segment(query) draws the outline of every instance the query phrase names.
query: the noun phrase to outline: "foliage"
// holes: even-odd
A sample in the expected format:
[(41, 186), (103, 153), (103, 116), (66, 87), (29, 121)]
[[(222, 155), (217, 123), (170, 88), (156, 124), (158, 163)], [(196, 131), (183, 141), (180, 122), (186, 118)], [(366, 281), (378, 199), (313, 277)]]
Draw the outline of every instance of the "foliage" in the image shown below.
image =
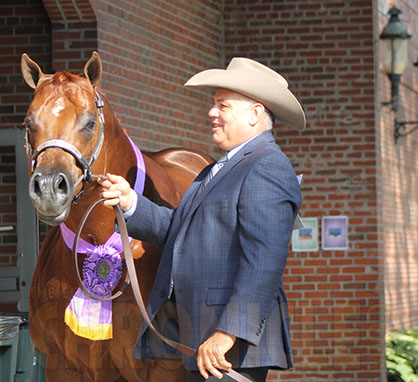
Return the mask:
[(386, 363), (388, 375), (388, 382), (418, 382), (418, 329), (401, 332), (386, 333)]

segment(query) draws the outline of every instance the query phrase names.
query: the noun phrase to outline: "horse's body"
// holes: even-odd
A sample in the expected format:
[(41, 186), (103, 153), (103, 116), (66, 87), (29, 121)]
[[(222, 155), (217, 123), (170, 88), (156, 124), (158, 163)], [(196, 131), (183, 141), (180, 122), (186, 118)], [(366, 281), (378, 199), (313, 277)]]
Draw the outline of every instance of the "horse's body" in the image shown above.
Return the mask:
[[(141, 361), (132, 358), (132, 352), (142, 321), (130, 287), (113, 302), (113, 339), (93, 341), (75, 335), (64, 321), (64, 311), (78, 287), (72, 254), (64, 242), (58, 225), (64, 221), (67, 227), (75, 232), (86, 209), (100, 197), (100, 188), (96, 182), (84, 183), (84, 192), (77, 204), (72, 204), (74, 196), (78, 194), (83, 185), (77, 181), (83, 173), (71, 153), (56, 147), (49, 147), (37, 156), (30, 183), (30, 196), (41, 220), (53, 225), (43, 243), (39, 255), (31, 287), (30, 300), (30, 320), (31, 336), (36, 348), (47, 355), (46, 372), (48, 382), (137, 382), (185, 381), (185, 374), (181, 363), (168, 361)], [(43, 74), (38, 65), (25, 55), (22, 59), (22, 71), (26, 81), (35, 91), (35, 96), (29, 108), (25, 122), (28, 132), (28, 145), (35, 149), (43, 142), (53, 139), (66, 141), (75, 147), (86, 157), (91, 155), (99, 138), (98, 117), (94, 101), (96, 89), (101, 76), (101, 63), (98, 55), (94, 54), (84, 68), (84, 76), (78, 76), (67, 73)], [(212, 160), (208, 157), (189, 150), (166, 150), (157, 154), (144, 155), (146, 174), (144, 194), (157, 203), (175, 207), (189, 185), (200, 170)], [(103, 109), (105, 122), (103, 147), (91, 170), (94, 174), (114, 173), (123, 176), (133, 185), (135, 181), (136, 167), (136, 157), (124, 132), (119, 126), (109, 104), (105, 100)], [(148, 299), (159, 262), (161, 250), (145, 242), (132, 241), (132, 247), (144, 299)], [(114, 212), (100, 205), (94, 209), (83, 230), (82, 238), (95, 245), (104, 243), (114, 231)]]

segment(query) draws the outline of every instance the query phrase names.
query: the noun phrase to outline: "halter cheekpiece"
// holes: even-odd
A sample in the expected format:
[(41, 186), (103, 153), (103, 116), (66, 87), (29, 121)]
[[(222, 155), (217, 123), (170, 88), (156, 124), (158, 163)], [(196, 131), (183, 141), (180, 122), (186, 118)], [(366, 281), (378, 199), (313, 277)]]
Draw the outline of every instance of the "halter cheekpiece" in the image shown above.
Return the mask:
[(91, 171), (92, 166), (99, 155), (104, 141), (104, 128), (105, 120), (103, 111), (104, 103), (97, 91), (95, 93), (95, 102), (97, 110), (100, 128), (99, 131), (99, 137), (91, 156), (86, 158), (81, 153), (75, 146), (61, 139), (53, 139), (42, 142), (34, 151), (28, 139), (28, 130), (26, 134), (26, 145), (27, 155), (30, 161), (31, 169), (31, 173), (35, 170), (37, 163), (37, 159), (40, 154), (50, 148), (59, 148), (71, 154), (75, 159), (77, 164), (81, 169), (83, 174), (80, 181), (83, 181), (83, 186), (79, 193), (73, 198), (73, 203), (76, 203), (80, 198), (83, 192), (85, 182), (91, 182), (93, 179), (93, 175)]

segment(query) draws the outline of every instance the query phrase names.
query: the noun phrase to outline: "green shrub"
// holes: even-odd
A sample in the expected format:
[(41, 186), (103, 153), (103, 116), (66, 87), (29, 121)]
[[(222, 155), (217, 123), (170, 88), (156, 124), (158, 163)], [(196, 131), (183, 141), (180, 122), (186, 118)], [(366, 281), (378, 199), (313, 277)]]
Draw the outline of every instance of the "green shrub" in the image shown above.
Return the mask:
[(386, 334), (386, 363), (388, 375), (388, 382), (418, 382), (418, 329), (413, 330), (409, 330), (402, 332), (394, 332)]

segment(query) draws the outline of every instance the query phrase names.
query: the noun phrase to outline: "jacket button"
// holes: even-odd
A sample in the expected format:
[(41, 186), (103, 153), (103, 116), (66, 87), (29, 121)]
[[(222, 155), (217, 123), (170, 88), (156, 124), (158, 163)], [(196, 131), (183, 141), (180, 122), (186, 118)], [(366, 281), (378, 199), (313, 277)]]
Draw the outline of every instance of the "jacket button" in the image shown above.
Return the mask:
[(160, 298), (165, 298), (166, 294), (164, 291), (160, 291)]

